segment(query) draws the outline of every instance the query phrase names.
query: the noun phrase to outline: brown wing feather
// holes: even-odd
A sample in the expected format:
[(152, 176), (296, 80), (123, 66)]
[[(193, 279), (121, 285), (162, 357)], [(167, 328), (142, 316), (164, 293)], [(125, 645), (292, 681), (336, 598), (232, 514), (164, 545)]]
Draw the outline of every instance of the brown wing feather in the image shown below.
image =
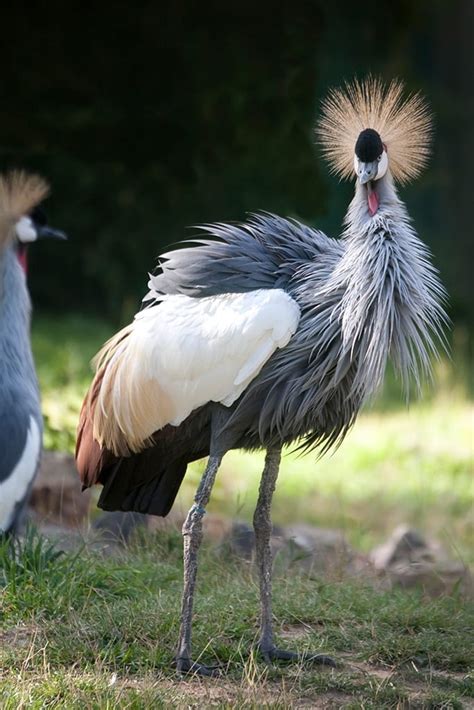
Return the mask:
[(111, 452), (100, 446), (93, 436), (93, 416), (101, 383), (103, 376), (103, 370), (97, 373), (82, 405), (77, 432), (76, 449), (75, 453), (76, 459), (76, 464), (83, 486), (88, 487), (93, 485), (99, 481), (101, 472), (103, 468), (111, 465), (117, 460)]
[(112, 452), (98, 444), (93, 435), (94, 408), (98, 405), (98, 399), (103, 373), (101, 369), (97, 374), (83, 403), (78, 427), (76, 449), (76, 463), (84, 488), (99, 483), (104, 486), (98, 505), (105, 510), (135, 511), (163, 516), (167, 515), (173, 503), (184, 477), (188, 463), (208, 455), (210, 435), (210, 408), (197, 409), (180, 427), (168, 426), (154, 434), (152, 445), (140, 453), (130, 454), (125, 457), (115, 456)]
[[(98, 505), (105, 510), (130, 510), (157, 515), (165, 515), (169, 512), (185, 474), (188, 463), (209, 454), (211, 407), (198, 408), (178, 427), (168, 425), (155, 432), (143, 450), (136, 452), (130, 450), (118, 423), (110, 413), (109, 400), (102, 395), (112, 393), (114, 389), (114, 373), (106, 372), (107, 368), (114, 365), (114, 357), (130, 333), (129, 327), (116, 334), (104, 347), (96, 359), (97, 371), (83, 404), (78, 425), (76, 449), (76, 463), (84, 488), (98, 483), (104, 485)], [(114, 453), (96, 440), (105, 429), (107, 433), (106, 440), (114, 442)]]
[[(129, 335), (130, 329), (126, 328), (118, 333), (106, 343), (94, 360), (97, 370), (91, 385), (85, 397), (81, 410), (77, 432), (75, 457), (78, 471), (84, 486), (88, 487), (100, 482), (100, 476), (103, 469), (111, 465), (119, 459), (121, 455), (114, 455), (114, 453), (97, 441), (97, 421), (102, 422), (104, 428), (110, 429), (110, 423), (104, 412), (99, 410), (99, 399), (105, 374), (109, 361), (122, 341)], [(127, 455), (129, 451), (122, 433), (118, 427), (114, 426), (114, 440), (121, 453)]]

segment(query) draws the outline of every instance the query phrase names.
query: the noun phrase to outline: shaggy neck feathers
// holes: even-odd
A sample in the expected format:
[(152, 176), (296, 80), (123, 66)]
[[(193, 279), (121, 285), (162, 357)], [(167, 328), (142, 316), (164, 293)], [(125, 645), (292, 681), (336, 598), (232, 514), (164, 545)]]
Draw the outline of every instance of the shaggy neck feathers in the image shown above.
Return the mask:
[(31, 382), (36, 394), (36, 379), (29, 337), (31, 305), (24, 274), (12, 247), (8, 247), (0, 257), (0, 376), (7, 386), (14, 381), (21, 383), (23, 388)]
[(400, 374), (406, 391), (412, 377), (419, 388), (421, 376), (431, 374), (431, 357), (436, 354), (435, 341), (443, 340), (442, 327), (448, 320), (441, 304), (445, 297), (445, 292), (430, 261), (429, 251), (416, 236), (405, 208), (398, 196), (391, 177), (389, 173), (376, 183), (381, 203), (378, 212), (372, 217), (368, 214), (366, 188), (357, 183), (355, 195), (346, 215), (343, 238), (346, 248), (343, 256), (325, 285), (325, 293), (343, 292), (334, 310), (341, 327), (341, 358), (348, 354), (359, 362), (352, 389), (364, 396), (369, 395), (379, 387), (383, 378), (387, 360), (390, 356)]

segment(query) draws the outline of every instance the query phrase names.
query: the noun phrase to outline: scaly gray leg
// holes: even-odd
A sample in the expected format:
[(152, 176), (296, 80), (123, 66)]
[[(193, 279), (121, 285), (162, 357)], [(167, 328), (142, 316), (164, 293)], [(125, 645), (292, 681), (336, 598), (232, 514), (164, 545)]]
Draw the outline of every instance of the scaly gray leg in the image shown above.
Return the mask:
[(215, 479), (221, 460), (221, 456), (210, 456), (195, 497), (195, 502), (189, 511), (182, 528), (184, 552), (184, 583), (181, 616), (181, 623), (176, 661), (177, 671), (184, 673), (196, 673), (202, 675), (212, 675), (216, 674), (216, 669), (191, 661), (191, 641), (193, 602), (198, 564), (198, 551), (203, 537), (202, 528), (202, 520), (205, 513), (205, 507), (209, 500)]
[(329, 657), (319, 654), (300, 654), (276, 648), (274, 644), (272, 621), (272, 563), (271, 538), (272, 527), (270, 514), (272, 498), (275, 488), (280, 466), (281, 448), (267, 449), (264, 469), (260, 485), (258, 500), (253, 519), (255, 535), (256, 555), (260, 585), (260, 638), (258, 647), (265, 661), (270, 662), (275, 659), (284, 660), (311, 661), (315, 663), (335, 666), (334, 661)]

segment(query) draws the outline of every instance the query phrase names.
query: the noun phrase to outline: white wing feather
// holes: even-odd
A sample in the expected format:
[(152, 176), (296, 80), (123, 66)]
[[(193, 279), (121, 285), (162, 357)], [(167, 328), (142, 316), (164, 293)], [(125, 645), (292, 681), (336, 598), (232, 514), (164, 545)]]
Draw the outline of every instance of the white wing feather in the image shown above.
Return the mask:
[(29, 427), (24, 448), (14, 468), (5, 480), (0, 483), (0, 533), (8, 530), (13, 521), (14, 514), (18, 505), (24, 498), (32, 481), (38, 467), (41, 450), (41, 432), (35, 419), (30, 415)]
[[(211, 401), (229, 406), (235, 402), (277, 348), (285, 347), (296, 330), (300, 316), (299, 306), (284, 290), (274, 289), (201, 298), (194, 298), (183, 295), (158, 296), (161, 304), (138, 312), (127, 336), (116, 350), (108, 363), (101, 389), (99, 403), (106, 418), (114, 417), (131, 450), (138, 450), (153, 433), (167, 424), (178, 425), (195, 409)], [(100, 431), (96, 431), (97, 439), (105, 440)], [(105, 445), (112, 446), (114, 441), (104, 441)]]

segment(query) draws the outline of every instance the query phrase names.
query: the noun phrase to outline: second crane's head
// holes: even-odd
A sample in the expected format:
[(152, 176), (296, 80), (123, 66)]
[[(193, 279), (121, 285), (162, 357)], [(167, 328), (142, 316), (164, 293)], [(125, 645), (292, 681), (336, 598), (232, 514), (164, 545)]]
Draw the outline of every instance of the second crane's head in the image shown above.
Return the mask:
[(49, 226), (46, 214), (42, 207), (36, 206), (30, 212), (19, 219), (15, 226), (15, 232), (17, 240), (16, 249), (18, 258), (24, 270), (26, 271), (27, 257), (27, 250), (30, 243), (47, 238), (62, 240), (67, 240), (65, 233)]
[(30, 244), (45, 238), (66, 239), (66, 235), (61, 231), (51, 228), (48, 224), (46, 215), (40, 204), (49, 193), (49, 186), (40, 176), (28, 174), (22, 171), (14, 171), (0, 177), (0, 256), (8, 249), (13, 251), (24, 271), (26, 271), (27, 250)]
[(402, 82), (392, 81), (387, 87), (381, 80), (370, 77), (361, 82), (355, 80), (341, 88), (331, 90), (322, 104), (322, 112), (317, 128), (318, 139), (332, 172), (342, 179), (356, 177), (362, 195), (366, 200), (367, 215), (373, 217), (383, 205), (383, 180), (388, 179), (404, 184), (415, 178), (425, 166), (430, 152), (431, 118), (428, 108), (420, 94), (405, 95)]

